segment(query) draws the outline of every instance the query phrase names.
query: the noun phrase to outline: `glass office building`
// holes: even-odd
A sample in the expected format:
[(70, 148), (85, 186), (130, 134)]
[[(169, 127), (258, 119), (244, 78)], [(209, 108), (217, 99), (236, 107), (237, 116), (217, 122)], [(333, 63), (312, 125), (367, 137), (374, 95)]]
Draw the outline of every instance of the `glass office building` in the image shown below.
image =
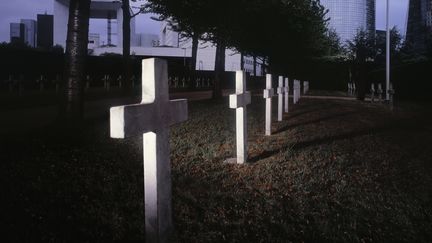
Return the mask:
[(344, 43), (348, 40), (352, 40), (356, 34), (359, 29), (364, 29), (368, 31), (372, 34), (376, 33), (375, 32), (375, 0), (321, 0), (321, 4), (329, 11), (326, 17), (330, 18), (329, 24), (329, 28), (335, 29), (340, 38), (342, 43)]
[(408, 20), (406, 42), (412, 47), (414, 52), (421, 54), (425, 53), (427, 51), (428, 39), (428, 35), (432, 30), (432, 0), (411, 0), (409, 3), (409, 7)]

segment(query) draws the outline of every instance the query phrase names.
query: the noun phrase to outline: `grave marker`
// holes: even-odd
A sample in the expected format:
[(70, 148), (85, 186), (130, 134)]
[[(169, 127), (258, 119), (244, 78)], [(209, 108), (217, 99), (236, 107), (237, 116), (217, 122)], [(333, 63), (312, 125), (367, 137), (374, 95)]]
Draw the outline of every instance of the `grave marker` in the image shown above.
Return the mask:
[(44, 76), (42, 75), (40, 75), (39, 79), (38, 79), (35, 81), (39, 84), (39, 88), (41, 92), (44, 91)]
[(117, 79), (119, 86), (119, 88), (122, 88), (122, 77), (120, 74)]
[(86, 81), (85, 90), (87, 91), (89, 89), (90, 85), (90, 75), (86, 75)]
[(288, 113), (289, 111), (289, 78), (285, 78), (285, 85), (284, 89), (285, 95), (285, 113)]
[(103, 79), (104, 83), (104, 87), (106, 91), (109, 91), (110, 89), (110, 75), (105, 75)]
[(375, 86), (372, 82), (371, 87), (371, 102), (374, 103), (375, 99)]
[(390, 109), (393, 110), (394, 106), (394, 97), (395, 91), (393, 87), (393, 83), (389, 83), (389, 89), (388, 91), (389, 95), (389, 99)]
[(281, 76), (279, 76), (278, 83), (277, 94), (278, 92), (278, 121), (282, 121), (283, 119), (283, 85), (283, 77)]
[(303, 94), (305, 94), (309, 92), (309, 82), (308, 81), (304, 81), (303, 84)]
[(297, 82), (297, 90), (298, 88), (297, 95), (297, 103), (298, 103), (301, 97), (301, 82), (299, 79)]
[(146, 59), (142, 61), (142, 100), (140, 104), (122, 106), (110, 108), (110, 130), (112, 138), (122, 138), (131, 137), (143, 134), (145, 210), (146, 242), (167, 242), (172, 229), (171, 188), (171, 172), (169, 150), (169, 126), (187, 120), (187, 100), (169, 100), (167, 62), (160, 59)]
[(271, 74), (267, 74), (266, 77), (266, 89), (264, 89), (263, 96), (266, 100), (265, 122), (265, 134), (266, 136), (270, 136), (271, 134), (271, 125), (272, 105), (272, 98), (274, 95), (274, 90), (272, 87), (272, 76)]
[(381, 83), (379, 83), (378, 86), (378, 91), (377, 91), (380, 104), (382, 101), (382, 96), (383, 92)]
[(246, 91), (246, 75), (244, 71), (236, 71), (236, 93), (229, 96), (230, 102), (230, 108), (236, 109), (236, 138), (237, 158), (236, 162), (239, 164), (244, 164), (247, 160), (247, 105), (251, 103), (251, 96), (250, 92)]
[(182, 79), (182, 88), (185, 88), (186, 84), (186, 81), (184, 76)]
[(297, 104), (298, 100), (298, 82), (299, 82), (298, 80), (294, 80), (293, 85), (293, 104)]

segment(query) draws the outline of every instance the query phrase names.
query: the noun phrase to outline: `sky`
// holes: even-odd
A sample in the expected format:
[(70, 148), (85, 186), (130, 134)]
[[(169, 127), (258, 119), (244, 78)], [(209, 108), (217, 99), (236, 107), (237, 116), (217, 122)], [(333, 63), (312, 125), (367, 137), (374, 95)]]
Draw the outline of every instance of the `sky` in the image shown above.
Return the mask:
[[(12, 1), (0, 0), (0, 42), (9, 42), (9, 23), (14, 22), (18, 22), (22, 19), (36, 19), (36, 15), (45, 13), (53, 14), (53, 0), (14, 0)], [(400, 30), (402, 34), (405, 34), (406, 25), (408, 0), (389, 0), (390, 4), (390, 26), (396, 26)], [(159, 34), (160, 24), (158, 21), (151, 20), (149, 15), (140, 15), (136, 17), (136, 32), (140, 33)], [(377, 29), (385, 29), (385, 12), (386, 0), (376, 0), (376, 25)], [(90, 33), (100, 33), (102, 42), (106, 37), (106, 29), (107, 21), (103, 20), (91, 20), (90, 25)]]

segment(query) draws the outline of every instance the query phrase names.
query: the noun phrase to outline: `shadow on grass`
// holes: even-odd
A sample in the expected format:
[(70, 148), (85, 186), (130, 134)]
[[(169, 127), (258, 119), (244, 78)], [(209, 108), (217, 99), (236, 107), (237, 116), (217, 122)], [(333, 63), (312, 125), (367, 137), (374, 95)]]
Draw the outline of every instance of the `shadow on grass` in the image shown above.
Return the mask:
[[(340, 140), (351, 139), (367, 135), (375, 135), (379, 133), (387, 132), (395, 130), (406, 129), (410, 128), (405, 124), (403, 125), (383, 125), (346, 133), (332, 136), (323, 137), (308, 141), (305, 141), (293, 144), (289, 144), (280, 148), (270, 151), (265, 151), (259, 155), (251, 158), (249, 160), (250, 163), (255, 163), (259, 161), (273, 156), (281, 152), (289, 149), (298, 150), (304, 149), (311, 146), (315, 146), (324, 144), (328, 144)], [(416, 128), (411, 127), (412, 130)], [(341, 115), (346, 115), (344, 114), (338, 114)], [(330, 117), (333, 118), (334, 116)]]
[(296, 127), (310, 124), (317, 123), (328, 120), (331, 120), (335, 118), (346, 116), (356, 113), (354, 112), (347, 112), (345, 113), (341, 113), (313, 120), (304, 122), (287, 125), (281, 128), (277, 131), (276, 130), (275, 134), (278, 134), (288, 130)]
[[(311, 113), (318, 111), (320, 111), (331, 108), (333, 107), (329, 105), (323, 105), (313, 109), (309, 109), (301, 112), (295, 112), (295, 111), (291, 113), (285, 114), (286, 117), (290, 119), (306, 114)], [(290, 107), (295, 106), (295, 105), (290, 103)], [(294, 108), (289, 108), (292, 109)]]

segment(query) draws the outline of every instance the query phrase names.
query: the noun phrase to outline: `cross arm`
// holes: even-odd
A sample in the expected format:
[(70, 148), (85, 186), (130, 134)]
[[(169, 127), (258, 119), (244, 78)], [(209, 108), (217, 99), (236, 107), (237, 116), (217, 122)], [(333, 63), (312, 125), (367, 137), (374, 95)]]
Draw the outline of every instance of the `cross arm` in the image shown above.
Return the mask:
[(229, 96), (230, 102), (230, 108), (234, 109), (247, 106), (247, 105), (251, 103), (251, 93), (248, 91), (246, 91), (246, 92), (238, 94), (233, 94)]
[(110, 108), (110, 136), (113, 138), (123, 138), (132, 137), (155, 129), (158, 123), (152, 114), (156, 114), (155, 112), (156, 110), (154, 104), (133, 104), (135, 105), (130, 105), (114, 107)]
[(270, 98), (274, 96), (274, 89), (265, 89), (263, 93), (264, 98)]

